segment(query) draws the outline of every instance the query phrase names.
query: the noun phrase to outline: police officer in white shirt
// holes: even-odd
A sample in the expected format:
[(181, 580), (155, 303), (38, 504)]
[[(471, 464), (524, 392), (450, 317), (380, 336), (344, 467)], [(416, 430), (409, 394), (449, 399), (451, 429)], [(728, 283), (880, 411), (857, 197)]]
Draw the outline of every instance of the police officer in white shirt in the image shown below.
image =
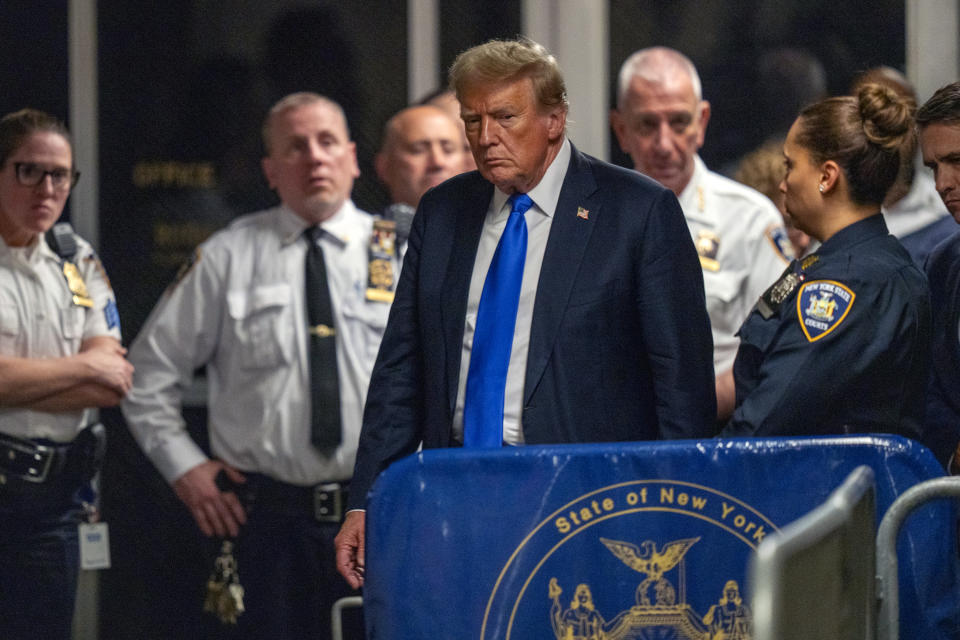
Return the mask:
[(70, 639), (80, 555), (78, 526), (91, 515), (94, 498), (90, 482), (97, 469), (104, 446), (102, 425), (92, 423), (91, 408), (115, 406), (131, 386), (133, 368), (124, 358), (115, 298), (102, 266), (90, 246), (62, 223), (53, 228), (79, 175), (74, 168), (69, 134), (63, 123), (45, 113), (26, 108), (0, 118), (0, 639), (17, 640), (24, 638)]
[(708, 170), (697, 153), (703, 143), (710, 112), (710, 104), (702, 98), (701, 83), (693, 63), (681, 53), (665, 47), (654, 47), (637, 51), (624, 62), (619, 72), (617, 108), (611, 111), (611, 123), (623, 151), (631, 156), (635, 169), (659, 181), (677, 194), (700, 258), (714, 345), (714, 362), (717, 384), (718, 420), (725, 420), (733, 410), (734, 398), (732, 367), (739, 344), (736, 332), (761, 294), (780, 274), (793, 256), (788, 237), (779, 214), (772, 202), (758, 192)]
[[(136, 439), (208, 536), (237, 538), (237, 557), (246, 610), (237, 620), (241, 638), (327, 638), (331, 604), (350, 590), (334, 569), (332, 540), (338, 530), (353, 465), (367, 386), (392, 298), (394, 237), (390, 226), (357, 209), (349, 198), (353, 182), (359, 174), (354, 143), (350, 140), (345, 116), (337, 103), (313, 93), (297, 93), (280, 100), (268, 113), (263, 132), (266, 155), (262, 164), (269, 183), (282, 200), (278, 207), (244, 216), (200, 245), (191, 264), (163, 296), (131, 348), (131, 359), (137, 368), (133, 388), (122, 410)], [(312, 439), (311, 424), (322, 398), (311, 390), (314, 339), (335, 345), (334, 366), (324, 365), (339, 393), (339, 406), (323, 412), (339, 411), (339, 435), (322, 446)], [(195, 369), (205, 365), (209, 382), (209, 435), (213, 458), (208, 458), (187, 433), (180, 413), (182, 394)], [(307, 287), (311, 243), (321, 248), (332, 319), (311, 327)], [(315, 237), (308, 228), (319, 226)]]

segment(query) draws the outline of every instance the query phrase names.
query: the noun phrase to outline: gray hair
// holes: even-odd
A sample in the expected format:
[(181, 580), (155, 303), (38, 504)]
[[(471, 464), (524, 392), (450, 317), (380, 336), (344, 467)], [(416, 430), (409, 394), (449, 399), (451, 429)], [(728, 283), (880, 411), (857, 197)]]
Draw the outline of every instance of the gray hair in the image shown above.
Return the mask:
[(696, 68), (690, 59), (678, 51), (667, 47), (658, 46), (642, 49), (632, 54), (621, 66), (618, 77), (617, 106), (622, 107), (632, 79), (638, 76), (649, 82), (656, 84), (664, 84), (668, 78), (677, 73), (684, 73), (689, 77), (695, 98), (699, 102), (702, 98), (702, 84)]

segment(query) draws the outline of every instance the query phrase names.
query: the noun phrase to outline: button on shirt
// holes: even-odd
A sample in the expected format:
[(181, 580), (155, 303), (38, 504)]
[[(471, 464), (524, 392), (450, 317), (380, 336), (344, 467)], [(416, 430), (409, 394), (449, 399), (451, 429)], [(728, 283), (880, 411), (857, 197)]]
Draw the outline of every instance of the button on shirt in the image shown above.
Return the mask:
[(702, 160), (696, 156), (694, 172), (690, 181), (678, 198), (701, 261), (707, 305), (713, 336), (715, 373), (720, 374), (732, 367), (739, 343), (736, 333), (761, 294), (776, 280), (791, 258), (788, 238), (779, 213), (771, 201), (756, 191), (708, 170)]
[[(534, 204), (525, 214), (528, 234), (527, 250), (505, 391), (503, 438), (508, 445), (524, 443), (521, 420), (527, 359), (534, 305), (541, 268), (552, 221), (571, 156), (570, 142), (566, 139), (540, 182), (528, 193)], [(463, 408), (470, 355), (481, 294), (489, 267), (510, 213), (507, 203), (509, 195), (495, 188), (479, 241), (468, 297), (456, 408), (453, 427), (454, 440), (463, 441)]]
[(262, 473), (280, 481), (301, 485), (348, 479), (352, 473), (367, 387), (389, 311), (389, 303), (367, 301), (368, 252), (374, 219), (348, 202), (321, 226), (325, 233), (321, 237), (336, 327), (343, 443), (329, 456), (315, 450), (309, 442), (310, 400), (304, 265), (307, 247), (302, 235), (307, 223), (287, 208), (280, 207), (242, 217), (201, 245), (194, 265), (161, 299), (131, 348), (129, 356), (135, 367), (134, 387), (122, 406), (135, 437), (167, 480), (171, 482), (207, 458), (186, 432), (180, 412), (182, 393), (195, 369), (206, 364), (209, 383), (209, 430), (213, 454), (241, 471)]
[[(30, 358), (57, 358), (76, 355), (85, 339), (101, 336), (120, 338), (114, 295), (102, 266), (89, 244), (76, 236), (78, 248), (73, 260), (94, 305), (87, 307), (75, 304), (63, 271), (63, 260), (38, 235), (38, 241), (28, 247), (9, 247), (0, 238), (0, 355)], [(87, 423), (86, 410), (62, 413), (51, 413), (15, 408), (0, 409), (0, 432), (23, 438), (43, 438), (59, 442), (70, 442)]]

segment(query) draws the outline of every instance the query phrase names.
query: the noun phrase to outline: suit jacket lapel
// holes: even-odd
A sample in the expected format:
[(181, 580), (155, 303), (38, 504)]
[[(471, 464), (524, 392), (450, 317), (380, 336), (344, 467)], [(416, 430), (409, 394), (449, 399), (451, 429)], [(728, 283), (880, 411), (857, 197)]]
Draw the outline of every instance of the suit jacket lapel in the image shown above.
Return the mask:
[(463, 200), (450, 215), (456, 216), (450, 256), (443, 286), (441, 311), (444, 340), (446, 374), (449, 408), (451, 418), (455, 409), (458, 386), (466, 312), (473, 269), (480, 237), (493, 189), (492, 185), (477, 175), (477, 183), (466, 188)]
[(585, 250), (601, 207), (600, 198), (594, 196), (598, 189), (588, 159), (574, 147), (558, 201), (544, 256), (534, 306), (525, 380), (524, 403), (528, 402), (546, 368), (576, 276), (580, 269)]

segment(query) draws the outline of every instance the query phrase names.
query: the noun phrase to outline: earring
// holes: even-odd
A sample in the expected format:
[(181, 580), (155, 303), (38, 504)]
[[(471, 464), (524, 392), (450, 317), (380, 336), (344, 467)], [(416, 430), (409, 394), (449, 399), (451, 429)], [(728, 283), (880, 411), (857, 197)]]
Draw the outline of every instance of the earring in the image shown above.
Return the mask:
[(823, 184), (820, 184), (819, 187), (819, 191), (821, 194), (824, 193), (825, 187)]

